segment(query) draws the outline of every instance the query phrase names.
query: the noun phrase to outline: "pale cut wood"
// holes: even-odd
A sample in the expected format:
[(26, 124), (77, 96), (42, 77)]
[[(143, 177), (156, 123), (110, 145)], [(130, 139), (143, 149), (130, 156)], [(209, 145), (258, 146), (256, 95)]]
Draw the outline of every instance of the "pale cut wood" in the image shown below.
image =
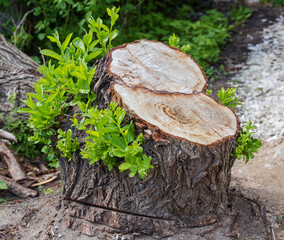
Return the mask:
[(234, 136), (238, 128), (238, 123), (235, 115), (233, 111), (219, 103), (209, 96), (202, 93), (196, 94), (160, 94), (154, 93), (146, 89), (134, 88), (130, 88), (124, 85), (115, 84), (114, 87), (116, 94), (117, 101), (121, 103), (124, 108), (128, 110), (142, 120), (168, 134), (199, 144), (208, 145), (221, 140), (227, 137)]
[(112, 59), (109, 68), (109, 72), (117, 76), (127, 85), (133, 87), (145, 87), (153, 91), (159, 91), (187, 93), (191, 93), (195, 91), (199, 92), (205, 89), (207, 82), (204, 73), (199, 65), (188, 55), (176, 48), (172, 48), (160, 42), (143, 40), (132, 43), (126, 44), (112, 50), (111, 55)]

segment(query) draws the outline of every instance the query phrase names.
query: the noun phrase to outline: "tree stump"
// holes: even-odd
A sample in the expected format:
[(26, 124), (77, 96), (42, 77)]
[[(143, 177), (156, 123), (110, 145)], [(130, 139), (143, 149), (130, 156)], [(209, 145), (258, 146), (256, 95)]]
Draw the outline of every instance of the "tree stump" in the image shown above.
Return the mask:
[[(0, 119), (0, 128), (3, 127), (5, 117), (13, 108), (18, 107), (22, 107), (26, 106), (20, 101), (28, 96), (25, 94), (29, 92), (34, 92), (34, 83), (43, 75), (37, 71), (39, 65), (36, 63), (29, 57), (14, 46), (5, 40), (5, 39), (0, 33), (0, 103), (0, 114), (3, 113), (3, 115)], [(16, 93), (15, 105), (11, 104), (7, 98), (9, 94), (14, 94), (12, 93)], [(18, 114), (22, 116), (24, 114)]]
[[(145, 179), (141, 180), (138, 176), (130, 179), (127, 171), (120, 173), (118, 169), (108, 170), (101, 161), (89, 166), (89, 161), (80, 157), (79, 153), (75, 153), (70, 163), (64, 158), (60, 160), (63, 185), (64, 204), (66, 208), (64, 219), (68, 226), (89, 235), (95, 235), (98, 229), (113, 233), (128, 233), (135, 232), (165, 236), (170, 235), (182, 227), (196, 227), (210, 224), (220, 219), (227, 201), (231, 170), (235, 158), (231, 156), (236, 146), (236, 139), (239, 133), (239, 122), (234, 112), (229, 108), (224, 106), (205, 93), (207, 85), (207, 80), (201, 67), (194, 61), (192, 57), (175, 48), (156, 41), (141, 40), (114, 48), (99, 62), (93, 81), (93, 90), (97, 95), (96, 104), (101, 108), (107, 107), (110, 102), (114, 100), (126, 110), (129, 119), (134, 120), (138, 132), (143, 132), (146, 140), (143, 146), (144, 152), (152, 157), (153, 168)], [(82, 144), (84, 135), (75, 131)]]

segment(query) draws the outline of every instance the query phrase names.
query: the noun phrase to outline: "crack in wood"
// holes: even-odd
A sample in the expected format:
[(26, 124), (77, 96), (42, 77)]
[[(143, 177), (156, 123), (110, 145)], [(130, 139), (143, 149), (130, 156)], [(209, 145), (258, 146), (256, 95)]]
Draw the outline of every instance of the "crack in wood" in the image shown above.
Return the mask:
[(64, 197), (63, 200), (69, 201), (77, 203), (84, 204), (91, 207), (95, 207), (101, 209), (117, 212), (118, 213), (127, 214), (139, 217), (144, 217), (152, 219), (162, 220), (171, 221), (175, 221), (172, 219), (159, 217), (147, 215), (136, 213), (131, 212), (124, 210), (120, 210), (112, 208), (99, 205), (95, 204), (92, 204), (82, 200), (78, 200), (66, 197)]
[(159, 81), (161, 81), (152, 71), (139, 60), (137, 56), (135, 56), (127, 47), (125, 48), (131, 55), (132, 56), (136, 59), (137, 62), (141, 64), (141, 66), (142, 66), (151, 74)]
[(210, 126), (210, 124), (202, 118), (201, 118), (199, 114), (198, 114), (193, 110), (192, 109), (193, 114), (195, 114), (201, 121), (205, 123), (205, 124), (209, 129), (210, 130), (220, 137), (221, 140), (223, 137), (224, 136), (222, 136)]

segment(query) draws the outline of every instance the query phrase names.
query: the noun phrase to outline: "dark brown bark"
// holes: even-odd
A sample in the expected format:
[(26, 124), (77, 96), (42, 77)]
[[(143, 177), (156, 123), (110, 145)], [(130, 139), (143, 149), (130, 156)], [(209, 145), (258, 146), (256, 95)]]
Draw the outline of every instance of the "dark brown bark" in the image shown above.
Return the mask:
[[(19, 50), (14, 46), (5, 40), (5, 39), (0, 33), (0, 103), (0, 114), (4, 112), (4, 116), (0, 120), (0, 128), (2, 124), (3, 126), (3, 121), (8, 113), (15, 107), (25, 106), (20, 100), (26, 98), (26, 93), (35, 91), (33, 89), (34, 84), (42, 75), (37, 71), (38, 65), (34, 61), (25, 54)], [(10, 104), (9, 100), (7, 99), (7, 95), (16, 92), (16, 100), (15, 105)]]
[[(89, 161), (81, 158), (79, 154), (75, 153), (70, 163), (64, 159), (60, 159), (63, 184), (63, 194), (66, 201), (66, 213), (65, 220), (70, 227), (81, 231), (89, 235), (94, 235), (98, 226), (107, 226), (104, 231), (125, 233), (135, 231), (148, 234), (157, 234), (161, 236), (169, 235), (181, 227), (192, 227), (210, 224), (220, 219), (228, 199), (228, 189), (230, 181), (231, 168), (235, 159), (231, 154), (236, 146), (236, 140), (238, 133), (238, 123), (234, 134), (226, 137), (207, 145), (196, 143), (180, 138), (161, 130), (142, 119), (125, 107), (123, 100), (118, 97), (113, 89), (114, 84), (124, 84), (121, 78), (109, 70), (112, 59), (112, 51), (100, 61), (93, 81), (94, 85), (93, 90), (97, 95), (96, 105), (102, 108), (107, 107), (109, 103), (115, 99), (126, 109), (128, 118), (134, 120), (139, 132), (143, 131), (148, 134), (147, 140), (143, 147), (145, 153), (151, 156), (154, 169), (150, 171), (146, 179), (142, 180), (137, 176), (130, 179), (127, 172), (120, 173), (117, 168), (109, 172), (101, 161), (89, 166)], [(82, 140), (85, 134), (74, 130), (83, 147)], [(66, 123), (62, 128), (69, 128), (71, 123)], [(207, 84), (205, 86), (200, 92), (204, 92)], [(173, 224), (172, 228), (166, 227)]]

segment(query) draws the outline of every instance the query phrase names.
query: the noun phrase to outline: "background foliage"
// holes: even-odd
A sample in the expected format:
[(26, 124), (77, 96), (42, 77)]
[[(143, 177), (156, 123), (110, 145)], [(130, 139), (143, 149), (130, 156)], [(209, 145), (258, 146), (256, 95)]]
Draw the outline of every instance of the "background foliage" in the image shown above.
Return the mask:
[[(88, 20), (92, 15), (95, 19), (99, 16), (103, 19), (107, 19), (105, 8), (115, 6), (120, 8), (120, 17), (117, 22), (117, 28), (119, 31), (119, 37), (113, 42), (113, 46), (143, 38), (162, 41), (167, 43), (170, 35), (175, 34), (181, 38), (181, 45), (189, 44), (191, 48), (189, 52), (205, 70), (209, 77), (217, 71), (209, 67), (218, 61), (221, 48), (230, 38), (233, 29), (243, 23), (245, 19), (249, 17), (251, 13), (250, 9), (242, 8), (232, 9), (229, 13), (225, 14), (219, 12), (215, 9), (210, 9), (210, 1), (203, 1), (189, 0), (176, 2), (169, 0), (158, 1), (132, 0), (32, 0), (25, 1), (15, 0), (0, 0), (0, 6), (5, 6), (6, 10), (2, 14), (2, 21), (1, 30), (10, 41), (14, 43), (22, 50), (31, 56), (36, 56), (37, 61), (41, 61), (38, 48), (42, 49), (46, 48), (54, 50), (54, 46), (47, 40), (46, 36), (52, 35), (56, 30), (64, 39), (71, 31), (76, 36), (82, 36), (88, 24)], [(12, 17), (3, 17), (4, 13), (12, 15)], [(17, 8), (21, 8), (22, 12), (18, 12)], [(110, 24), (108, 19), (105, 24)], [(21, 16), (23, 21), (17, 16)]]

